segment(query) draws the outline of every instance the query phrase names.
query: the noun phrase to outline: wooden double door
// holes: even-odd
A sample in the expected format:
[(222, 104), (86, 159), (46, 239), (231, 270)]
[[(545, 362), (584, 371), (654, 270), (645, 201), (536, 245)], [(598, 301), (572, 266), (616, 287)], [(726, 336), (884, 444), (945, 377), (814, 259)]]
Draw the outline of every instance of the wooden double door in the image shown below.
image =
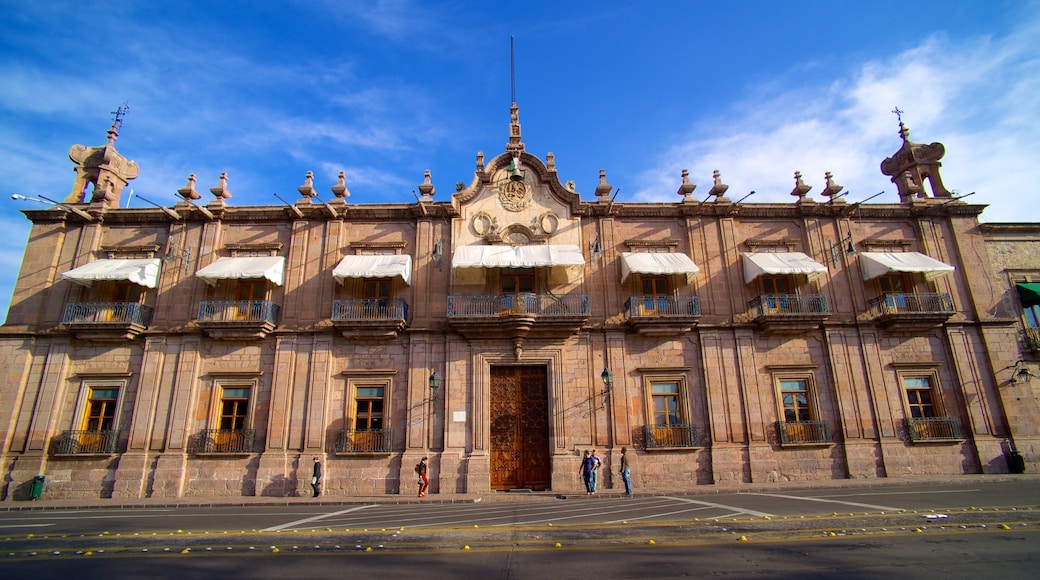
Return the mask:
[(547, 368), (543, 366), (493, 366), (490, 370), (490, 449), (491, 487), (495, 490), (523, 489), (546, 490), (551, 488), (551, 470), (548, 419), (548, 391)]

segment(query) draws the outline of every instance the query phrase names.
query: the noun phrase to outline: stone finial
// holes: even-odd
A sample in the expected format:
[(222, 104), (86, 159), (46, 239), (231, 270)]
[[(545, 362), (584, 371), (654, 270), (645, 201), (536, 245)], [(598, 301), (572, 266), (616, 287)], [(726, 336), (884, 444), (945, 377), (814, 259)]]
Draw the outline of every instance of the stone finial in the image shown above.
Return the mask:
[(418, 186), (420, 192), (424, 199), (428, 200), (432, 198), (435, 192), (435, 188), (431, 181), (431, 173), (429, 169), (425, 170), (423, 183)]
[(193, 173), (188, 176), (186, 186), (177, 190), (178, 195), (179, 195), (187, 201), (199, 200), (202, 196), (195, 190), (196, 175)]
[(572, 180), (568, 180), (564, 185), (567, 190), (573, 192), (577, 191), (576, 190), (576, 183)]
[(835, 182), (833, 179), (832, 173), (828, 171), (829, 172), (825, 172), (825, 187), (821, 194), (830, 198), (832, 198), (842, 191), (843, 187)]
[(316, 197), (317, 193), (313, 186), (313, 171), (307, 171), (304, 183), (297, 188), (303, 198), (311, 198)]
[(227, 187), (227, 173), (222, 171), (218, 185), (210, 189), (210, 191), (218, 200), (229, 199), (233, 196)]
[(724, 196), (729, 187), (729, 185), (722, 182), (720, 175), (720, 171), (716, 169), (713, 172), (713, 185), (708, 194), (715, 196), (716, 200)]
[(547, 170), (551, 172), (556, 172), (555, 159), (553, 152), (548, 152), (546, 156), (546, 162)]
[(337, 183), (331, 187), (331, 190), (337, 198), (345, 198), (350, 196), (350, 192), (345, 184), (345, 171), (339, 171)]
[(599, 172), (599, 183), (595, 189), (595, 195), (599, 197), (601, 201), (607, 201), (611, 194), (613, 186), (607, 183), (605, 170), (601, 169)]
[(483, 172), (485, 169), (485, 157), (483, 152), (478, 152), (476, 156), (476, 172)]
[(811, 190), (812, 186), (805, 184), (802, 180), (802, 175), (800, 171), (795, 171), (794, 174), (795, 182), (795, 186), (790, 194), (791, 195), (796, 197), (800, 200), (804, 199), (807, 193)]
[(696, 187), (696, 184), (690, 182), (688, 177), (689, 173), (687, 169), (683, 168), (681, 172), (681, 183), (676, 193), (679, 195), (683, 196), (683, 201), (686, 201), (694, 191)]
[(455, 192), (459, 192), (463, 191), (466, 187), (465, 183), (460, 181), (455, 183)]

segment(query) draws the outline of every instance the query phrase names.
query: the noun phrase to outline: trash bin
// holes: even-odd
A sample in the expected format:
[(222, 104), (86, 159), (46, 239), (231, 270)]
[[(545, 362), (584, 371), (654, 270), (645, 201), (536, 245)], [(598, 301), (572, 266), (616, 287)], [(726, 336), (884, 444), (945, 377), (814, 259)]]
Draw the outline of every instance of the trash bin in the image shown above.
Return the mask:
[(31, 500), (37, 500), (41, 497), (44, 485), (45, 480), (45, 476), (40, 475), (34, 477), (32, 483), (30, 497)]
[(1007, 456), (1008, 467), (1011, 474), (1021, 474), (1025, 472), (1025, 464), (1024, 459), (1020, 452), (1016, 451), (1011, 451)]

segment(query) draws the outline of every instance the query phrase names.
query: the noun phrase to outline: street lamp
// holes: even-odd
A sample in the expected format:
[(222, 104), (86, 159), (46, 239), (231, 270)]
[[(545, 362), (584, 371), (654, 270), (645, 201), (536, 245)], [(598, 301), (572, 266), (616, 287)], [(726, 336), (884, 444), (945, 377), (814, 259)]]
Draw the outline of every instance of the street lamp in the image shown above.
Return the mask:
[(613, 374), (608, 368), (604, 368), (603, 372), (601, 374), (601, 378), (605, 386), (604, 392), (606, 393), (610, 392), (614, 381)]

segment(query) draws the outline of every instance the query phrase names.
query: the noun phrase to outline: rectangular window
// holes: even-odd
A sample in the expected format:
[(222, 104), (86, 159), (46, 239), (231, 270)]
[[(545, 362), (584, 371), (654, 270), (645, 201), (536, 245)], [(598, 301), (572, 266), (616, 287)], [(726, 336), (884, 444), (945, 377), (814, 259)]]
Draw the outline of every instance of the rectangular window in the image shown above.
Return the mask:
[(679, 383), (673, 382), (669, 383), (651, 383), (652, 406), (654, 419), (653, 424), (657, 427), (671, 427), (683, 423), (679, 397)]
[(266, 281), (262, 280), (239, 280), (236, 286), (236, 294), (235, 299), (239, 301), (261, 301), (266, 299)]
[(384, 399), (385, 388), (381, 386), (357, 386), (355, 400), (355, 431), (368, 431), (379, 430), (383, 429)]
[(116, 282), (113, 286), (112, 302), (140, 302), (143, 289), (140, 285), (128, 282)]
[(115, 418), (115, 412), (119, 389), (108, 387), (89, 387), (89, 391), (86, 411), (83, 424), (83, 431), (108, 431), (113, 429)]
[(648, 421), (644, 428), (645, 442), (647, 449), (660, 448), (690, 448), (698, 446), (699, 440), (695, 427), (689, 419), (686, 397), (686, 381), (682, 375), (644, 376), (644, 391), (647, 403), (646, 408)]
[(784, 421), (791, 422), (809, 421), (813, 419), (809, 402), (809, 393), (807, 381), (803, 379), (780, 379), (780, 386)]
[(764, 275), (760, 277), (763, 294), (791, 294), (793, 285), (789, 276)]
[(643, 296), (643, 307), (644, 311), (668, 311), (668, 299), (671, 295), (669, 278), (665, 276), (641, 276), (641, 288)]
[(368, 299), (390, 298), (391, 279), (386, 279), (365, 279), (363, 283), (363, 298)]
[(908, 407), (911, 417), (916, 419), (923, 418), (933, 418), (938, 416), (933, 396), (932, 387), (930, 377), (924, 376), (907, 376), (903, 378), (903, 384), (906, 391)]
[(774, 380), (778, 401), (779, 422), (778, 427), (781, 445), (800, 445), (829, 444), (832, 440), (827, 422), (820, 419), (814, 377), (812, 370), (793, 372), (784, 370), (782, 374), (774, 375)]
[(534, 290), (535, 273), (533, 268), (503, 268), (500, 274), (501, 294), (532, 293)]
[(250, 393), (251, 389), (247, 387), (222, 387), (220, 403), (219, 429), (223, 431), (235, 431), (247, 429)]

